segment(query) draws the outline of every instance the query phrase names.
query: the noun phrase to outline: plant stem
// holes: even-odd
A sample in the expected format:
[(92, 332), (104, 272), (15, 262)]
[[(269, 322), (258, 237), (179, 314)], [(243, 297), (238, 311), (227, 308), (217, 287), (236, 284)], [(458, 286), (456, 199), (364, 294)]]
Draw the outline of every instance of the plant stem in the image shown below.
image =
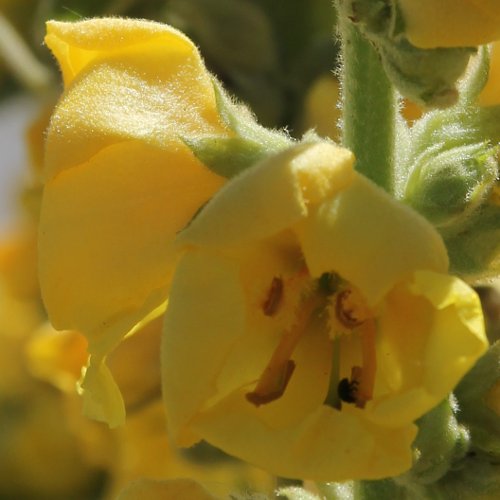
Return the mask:
[(378, 55), (373, 47), (360, 33), (358, 29), (348, 17), (346, 2), (342, 0), (337, 0), (338, 16), (338, 23), (342, 46), (343, 132), (343, 145), (355, 153), (356, 159), (355, 169), (389, 192), (393, 192), (396, 104), (396, 96), (393, 88), (385, 73)]

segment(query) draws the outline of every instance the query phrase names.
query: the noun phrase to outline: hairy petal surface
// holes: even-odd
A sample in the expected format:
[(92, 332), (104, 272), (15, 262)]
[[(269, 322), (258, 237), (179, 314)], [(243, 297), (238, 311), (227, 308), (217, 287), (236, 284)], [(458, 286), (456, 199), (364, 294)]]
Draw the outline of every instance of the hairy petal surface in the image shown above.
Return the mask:
[[(196, 159), (181, 139), (195, 135), (228, 135), (219, 118), (211, 79), (196, 48), (190, 40), (175, 29), (154, 22), (111, 18), (68, 23), (48, 22), (46, 42), (59, 62), (65, 83), (65, 91), (54, 111), (48, 132), (43, 174), (45, 181), (40, 220), (39, 239), (40, 278), (43, 298), (51, 321), (59, 329), (77, 329), (88, 337), (90, 354), (94, 357), (93, 366), (100, 366), (105, 356), (132, 327), (166, 299), (176, 256), (173, 244), (174, 237), (224, 182)], [(100, 369), (93, 378), (100, 381), (104, 372)], [(92, 384), (83, 384), (90, 391)]]

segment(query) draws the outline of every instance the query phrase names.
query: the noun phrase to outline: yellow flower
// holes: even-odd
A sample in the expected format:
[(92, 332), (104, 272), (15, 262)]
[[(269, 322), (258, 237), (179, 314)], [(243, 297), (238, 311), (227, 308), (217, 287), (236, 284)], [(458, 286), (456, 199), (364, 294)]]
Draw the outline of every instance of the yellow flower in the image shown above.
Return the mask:
[(172, 243), (175, 235), (224, 182), (196, 159), (181, 139), (207, 134), (228, 136), (218, 114), (211, 79), (193, 42), (173, 28), (153, 22), (110, 18), (70, 23), (48, 22), (46, 43), (59, 61), (66, 89), (53, 114), (47, 136), (44, 175), (45, 184), (40, 218), (39, 257), (42, 294), (50, 319), (57, 329), (76, 329), (87, 335), (92, 362), (87, 372), (87, 391), (102, 390), (102, 398), (112, 402), (110, 411), (96, 409), (96, 417), (115, 425), (123, 421), (123, 408), (116, 386), (103, 362), (105, 356), (132, 326), (165, 301), (176, 256)]
[(422, 48), (475, 46), (491, 42), (500, 39), (500, 2), (496, 0), (398, 0), (398, 5), (401, 11), (405, 25), (405, 33), (412, 44)]
[(448, 262), (443, 242), (428, 222), (354, 171), (352, 153), (328, 143), (299, 145), (254, 167), (227, 184), (178, 238), (185, 252), (174, 277), (165, 320), (165, 336), (162, 348), (163, 387), (170, 432), (177, 445), (188, 446), (202, 438), (225, 451), (282, 476), (327, 481), (381, 478), (398, 474), (412, 466), (411, 444), (416, 434), (415, 420), (441, 401), (487, 347), (478, 295), (463, 282), (446, 274)]

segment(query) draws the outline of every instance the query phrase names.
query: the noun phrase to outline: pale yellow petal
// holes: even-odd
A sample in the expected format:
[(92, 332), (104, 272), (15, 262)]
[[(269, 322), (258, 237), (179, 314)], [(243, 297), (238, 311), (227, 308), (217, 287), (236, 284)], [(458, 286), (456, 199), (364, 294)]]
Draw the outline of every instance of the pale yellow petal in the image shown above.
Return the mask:
[(82, 382), (79, 388), (83, 398), (83, 411), (86, 416), (95, 420), (106, 422), (111, 429), (123, 424), (125, 420), (125, 409), (123, 399), (117, 385), (104, 360), (97, 358), (91, 356)]
[(217, 377), (229, 351), (237, 338), (245, 332), (245, 301), (239, 282), (238, 264), (222, 257), (202, 254), (195, 251), (186, 255), (179, 265), (173, 283), (174, 292), (170, 298), (164, 325), (165, 335), (162, 346), (163, 392), (166, 405), (170, 432), (180, 445), (187, 445), (196, 440), (194, 436), (183, 435), (184, 428), (204, 403), (217, 392)]
[(388, 295), (385, 311), (379, 322), (381, 334), (377, 351), (378, 370), (375, 400), (367, 406), (367, 417), (382, 425), (395, 425), (413, 421), (436, 405), (448, 395), (487, 348), (488, 342), (485, 333), (480, 303), (476, 293), (459, 279), (449, 276), (420, 270), (407, 284), (399, 286)]
[(135, 333), (126, 337), (107, 358), (107, 364), (122, 394), (128, 412), (139, 408), (157, 398), (161, 398), (160, 338), (161, 339), (163, 321), (162, 317), (158, 317), (143, 326)]
[(411, 444), (416, 434), (416, 427), (412, 424), (400, 427), (386, 428), (372, 424), (363, 419), (360, 410), (358, 416), (343, 413), (326, 406), (321, 406), (297, 423), (279, 428), (270, 426), (258, 416), (262, 408), (256, 408), (245, 401), (244, 394), (236, 393), (211, 409), (199, 415), (193, 423), (193, 427), (201, 433), (209, 442), (251, 463), (255, 463), (279, 476), (320, 481), (340, 481), (356, 479), (377, 479), (400, 474), (412, 465)]
[(414, 211), (400, 203), (374, 184), (360, 175), (356, 175), (355, 179), (350, 186), (322, 204), (304, 221), (297, 227), (302, 249), (309, 269), (312, 275), (318, 277), (323, 273), (334, 271), (360, 289), (370, 304), (376, 304), (399, 281), (408, 273), (416, 269), (429, 269), (437, 271), (446, 272), (448, 264), (446, 249), (440, 236), (426, 220)]
[(97, 18), (78, 22), (70, 22), (50, 21), (46, 23), (47, 32), (45, 42), (59, 62), (66, 86), (89, 65), (117, 56), (147, 48), (159, 50), (169, 50), (173, 52), (192, 52), (196, 50), (192, 42), (181, 32), (167, 25), (145, 20), (137, 20), (114, 18)]
[(47, 135), (44, 178), (49, 180), (61, 171), (81, 164), (106, 147), (125, 141), (137, 140), (165, 151), (164, 165), (172, 165), (171, 153), (182, 152), (194, 162), (191, 154), (180, 138), (193, 134), (224, 133), (216, 107), (215, 97), (211, 79), (194, 45), (183, 35), (168, 26), (146, 21), (109, 19), (96, 19), (77, 23), (50, 23), (48, 41), (63, 69), (68, 65), (77, 77), (71, 83), (55, 109)]
[(311, 208), (336, 192), (346, 188), (352, 182), (354, 157), (350, 151), (328, 143), (324, 142), (316, 144), (300, 144), (266, 160), (246, 171), (223, 188), (179, 237), (179, 243), (222, 247), (228, 245), (243, 245), (249, 242), (272, 236), (285, 229), (307, 216)]
[(476, 46), (500, 39), (500, 2), (496, 0), (397, 0), (402, 13), (405, 26), (405, 32), (411, 43), (420, 48)]
[(67, 88), (56, 108), (47, 135), (44, 175), (46, 182), (41, 211), (39, 249), (40, 277), (43, 298), (51, 320), (58, 329), (78, 329), (88, 336), (90, 353), (101, 358), (110, 351), (132, 326), (165, 300), (176, 255), (171, 244), (177, 233), (224, 182), (199, 162), (181, 140), (191, 134), (225, 133), (218, 114), (211, 79), (195, 46), (183, 35), (170, 27), (149, 21), (114, 19), (95, 19), (74, 23), (49, 22), (47, 41), (61, 65)]
[(181, 152), (166, 155), (160, 150), (132, 140), (104, 149), (89, 161), (58, 176), (46, 185), (43, 199), (39, 232), (39, 254), (40, 280), (45, 304), (52, 322), (59, 329), (75, 329), (88, 334), (91, 349), (106, 335), (106, 331), (120, 324), (118, 336), (122, 335), (151, 310), (165, 300), (175, 258), (172, 243), (176, 233), (181, 229), (200, 206), (220, 184), (220, 180), (204, 170)]

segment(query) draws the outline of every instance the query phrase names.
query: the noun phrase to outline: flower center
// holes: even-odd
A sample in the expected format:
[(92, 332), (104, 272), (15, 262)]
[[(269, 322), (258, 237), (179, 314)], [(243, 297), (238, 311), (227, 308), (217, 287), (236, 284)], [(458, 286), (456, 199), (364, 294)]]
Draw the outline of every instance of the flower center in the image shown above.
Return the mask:
[[(246, 394), (247, 400), (256, 406), (264, 405), (280, 398), (284, 393), (295, 369), (295, 363), (291, 358), (296, 347), (314, 316), (321, 311), (329, 311), (329, 332), (334, 344), (334, 350), (337, 357), (340, 353), (340, 336), (355, 333), (361, 337), (362, 366), (352, 366), (350, 379), (346, 378), (339, 381), (339, 363), (333, 363), (330, 389), (324, 404), (340, 408), (342, 402), (355, 404), (359, 408), (363, 408), (367, 402), (373, 398), (373, 393), (376, 370), (375, 338), (376, 334), (375, 321), (362, 296), (357, 290), (344, 282), (335, 273), (325, 273), (305, 295), (296, 310), (293, 325), (284, 332), (259, 379), (254, 390)], [(283, 306), (284, 288), (287, 282), (280, 277), (274, 277), (266, 293), (262, 306), (263, 315), (273, 317)]]

